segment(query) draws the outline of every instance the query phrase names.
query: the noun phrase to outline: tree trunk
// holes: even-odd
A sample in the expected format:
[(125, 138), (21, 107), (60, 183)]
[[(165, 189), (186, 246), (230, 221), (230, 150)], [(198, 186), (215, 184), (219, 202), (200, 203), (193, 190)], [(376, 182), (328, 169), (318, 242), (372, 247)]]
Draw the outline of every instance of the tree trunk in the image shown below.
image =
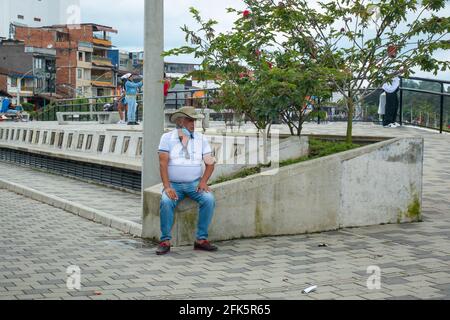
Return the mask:
[(354, 104), (352, 97), (350, 96), (347, 101), (348, 113), (347, 133), (346, 140), (347, 143), (350, 144), (352, 143), (353, 124)]
[(265, 129), (261, 129), (260, 132), (263, 136), (263, 165), (268, 165), (269, 161), (268, 160), (269, 149), (268, 140), (269, 142), (270, 127), (266, 127)]

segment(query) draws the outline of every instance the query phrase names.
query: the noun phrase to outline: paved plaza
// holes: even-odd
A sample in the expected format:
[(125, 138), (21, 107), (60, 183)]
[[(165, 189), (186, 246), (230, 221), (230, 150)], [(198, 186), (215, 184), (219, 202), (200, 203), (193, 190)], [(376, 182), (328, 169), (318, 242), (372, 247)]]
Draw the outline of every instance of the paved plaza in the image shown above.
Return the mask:
[[(425, 153), (423, 211), (424, 219), (422, 223), (355, 228), (317, 234), (227, 241), (218, 243), (219, 253), (194, 252), (191, 247), (176, 247), (170, 255), (158, 258), (154, 253), (156, 244), (125, 235), (119, 231), (84, 219), (71, 213), (31, 199), (4, 189), (0, 189), (0, 299), (218, 299), (225, 300), (284, 299), (307, 300), (332, 299), (450, 299), (450, 160), (450, 135), (414, 128), (385, 129), (369, 124), (355, 124), (354, 135), (375, 136), (421, 136), (425, 138)], [(139, 224), (141, 220), (139, 195), (115, 190), (0, 162), (0, 179), (88, 206)], [(345, 134), (345, 124), (306, 125), (305, 133)], [(71, 266), (78, 266), (81, 271), (81, 290), (67, 289), (67, 269)], [(381, 289), (367, 288), (368, 267), (377, 267), (381, 272)], [(318, 285), (317, 291), (303, 295), (302, 290), (312, 285)]]

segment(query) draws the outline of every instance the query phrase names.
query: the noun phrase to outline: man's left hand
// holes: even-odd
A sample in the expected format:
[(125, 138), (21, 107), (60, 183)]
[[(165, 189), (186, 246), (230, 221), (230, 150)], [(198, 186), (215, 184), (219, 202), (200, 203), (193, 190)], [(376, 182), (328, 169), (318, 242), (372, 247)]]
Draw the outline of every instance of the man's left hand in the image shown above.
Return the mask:
[(202, 181), (199, 185), (197, 189), (197, 193), (200, 193), (204, 192), (208, 193), (212, 191), (211, 190), (207, 183)]

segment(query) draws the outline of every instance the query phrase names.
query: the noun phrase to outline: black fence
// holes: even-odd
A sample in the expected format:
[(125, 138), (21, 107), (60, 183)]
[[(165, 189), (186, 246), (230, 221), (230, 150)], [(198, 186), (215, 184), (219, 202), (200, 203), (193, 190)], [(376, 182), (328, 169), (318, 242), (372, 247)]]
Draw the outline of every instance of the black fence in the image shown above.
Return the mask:
[(140, 171), (136, 171), (79, 161), (54, 157), (25, 151), (6, 148), (0, 148), (0, 161), (12, 163), (23, 166), (30, 167), (47, 172), (65, 176), (116, 188), (132, 191), (141, 191), (141, 186), (142, 180)]
[[(398, 122), (402, 124), (411, 125), (433, 129), (442, 132), (446, 131), (450, 132), (450, 81), (414, 77), (406, 79), (402, 78), (399, 95), (400, 107)], [(60, 100), (37, 112), (32, 118), (39, 121), (56, 121), (58, 112), (96, 112), (103, 111), (106, 104), (114, 105), (115, 95), (106, 97), (96, 97), (85, 99), (76, 99)], [(165, 99), (165, 109), (177, 109), (184, 106), (192, 106), (198, 108), (206, 108), (213, 109), (215, 105), (215, 97), (220, 89), (171, 91)], [(381, 119), (378, 113), (379, 100), (382, 90), (378, 89), (359, 106), (357, 106), (353, 122), (364, 122), (381, 123)], [(320, 123), (329, 121), (333, 122), (348, 121), (346, 107), (340, 107), (335, 104), (319, 101), (320, 109), (316, 110), (311, 120)], [(140, 93), (137, 100), (137, 119), (142, 122), (143, 114), (143, 97)], [(227, 120), (228, 113), (224, 112), (222, 117), (217, 117), (221, 113), (215, 113), (216, 117), (213, 120)], [(87, 121), (86, 117), (76, 117), (67, 120), (78, 121)]]
[[(410, 125), (437, 130), (441, 132), (450, 132), (450, 81), (445, 81), (416, 77), (410, 78), (401, 78), (401, 83), (399, 93), (399, 112), (397, 121), (403, 125)], [(383, 93), (382, 89), (372, 89), (372, 94), (359, 106), (357, 106), (353, 122), (366, 122), (381, 123), (382, 119), (378, 112), (380, 96)], [(347, 112), (345, 107), (328, 106), (325, 102), (321, 108), (327, 113), (326, 118), (322, 117), (317, 121), (347, 121)]]

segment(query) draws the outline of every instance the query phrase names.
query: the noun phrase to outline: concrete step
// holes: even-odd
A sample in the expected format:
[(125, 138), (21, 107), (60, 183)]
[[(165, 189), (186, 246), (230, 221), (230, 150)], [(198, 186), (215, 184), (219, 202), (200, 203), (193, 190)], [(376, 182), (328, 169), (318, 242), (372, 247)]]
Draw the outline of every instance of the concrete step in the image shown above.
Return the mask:
[(104, 225), (134, 236), (141, 237), (142, 233), (142, 223), (141, 225), (142, 213), (141, 198), (140, 194), (129, 193), (49, 173), (23, 167), (8, 163), (0, 162), (0, 187), (41, 202), (64, 210), (84, 218)]

